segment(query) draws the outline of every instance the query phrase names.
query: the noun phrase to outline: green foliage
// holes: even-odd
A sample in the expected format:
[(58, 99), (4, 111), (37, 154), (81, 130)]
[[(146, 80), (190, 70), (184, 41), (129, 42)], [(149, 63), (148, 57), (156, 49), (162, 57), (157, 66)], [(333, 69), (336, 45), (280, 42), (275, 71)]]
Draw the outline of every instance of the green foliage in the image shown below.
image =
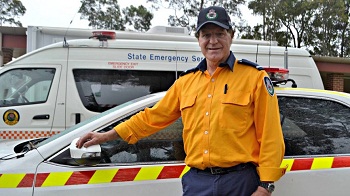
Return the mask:
[(131, 5), (131, 6), (123, 10), (123, 14), (125, 15), (125, 22), (130, 25), (132, 25), (133, 24), (135, 29), (136, 29), (139, 31), (144, 32), (150, 29), (151, 24), (150, 22), (153, 18), (153, 14), (149, 12), (148, 11), (144, 6), (140, 5), (139, 7), (135, 7)]
[(349, 15), (349, 10), (346, 14), (346, 7), (343, 1), (335, 1), (319, 0), (315, 2), (317, 6), (317, 11), (314, 16), (312, 24), (314, 26), (313, 31), (313, 41), (314, 53), (325, 56), (341, 56), (345, 55), (340, 53), (339, 48), (343, 39), (341, 35), (345, 36), (346, 33), (348, 34), (348, 31), (346, 32), (346, 26), (348, 30)]
[(240, 17), (242, 12), (238, 9), (238, 5), (244, 4), (246, 0), (206, 0), (208, 1), (202, 0), (197, 1), (195, 0), (146, 0), (152, 3), (153, 8), (157, 9), (163, 7), (174, 11), (173, 14), (169, 12), (168, 24), (171, 26), (176, 26), (187, 27), (191, 31), (195, 31), (196, 26), (197, 26), (196, 22), (199, 11), (203, 8), (214, 5), (219, 6), (226, 8), (229, 14), (234, 15)]
[(81, 13), (81, 19), (87, 19), (89, 22), (89, 26), (93, 27), (97, 29), (105, 29), (124, 30), (125, 28), (123, 24), (124, 24), (124, 20), (122, 18), (119, 5), (117, 0), (81, 0), (82, 5), (81, 6), (78, 12)]
[(125, 8), (121, 13), (119, 5), (117, 0), (81, 0), (82, 4), (78, 12), (81, 13), (81, 19), (87, 19), (89, 22), (89, 26), (93, 27), (97, 29), (122, 30), (126, 30), (126, 24), (132, 25), (136, 31), (145, 31), (149, 30), (153, 16), (144, 6), (140, 6), (137, 8), (132, 6)]
[(0, 0), (0, 13), (1, 11), (0, 19), (0, 23), (1, 27), (2, 25), (7, 23), (9, 24), (13, 24), (17, 26), (22, 27), (22, 23), (18, 20), (15, 19), (19, 16), (25, 15), (26, 9), (21, 2), (22, 1), (16, 0)]
[(248, 4), (249, 9), (253, 10), (253, 13), (263, 17), (263, 25), (262, 32), (264, 40), (270, 40), (270, 39), (278, 41), (279, 45), (291, 45), (298, 48), (303, 47), (310, 51), (311, 54), (331, 56), (350, 57), (349, 40), (350, 37), (349, 20), (350, 11), (349, 13), (350, 0), (344, 0), (334, 1), (328, 0), (251, 0)]

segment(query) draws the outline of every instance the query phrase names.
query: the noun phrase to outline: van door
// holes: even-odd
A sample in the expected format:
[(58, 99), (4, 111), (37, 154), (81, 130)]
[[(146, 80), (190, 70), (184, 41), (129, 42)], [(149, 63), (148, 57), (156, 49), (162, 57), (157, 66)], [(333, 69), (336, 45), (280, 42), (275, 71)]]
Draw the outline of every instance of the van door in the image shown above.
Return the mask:
[(37, 137), (45, 137), (55, 133), (51, 132), (56, 107), (57, 95), (61, 72), (61, 65), (30, 66), (26, 65), (19, 65), (14, 68), (8, 67), (1, 70), (0, 75), (0, 113), (1, 117), (0, 124), (0, 139), (25, 139)]

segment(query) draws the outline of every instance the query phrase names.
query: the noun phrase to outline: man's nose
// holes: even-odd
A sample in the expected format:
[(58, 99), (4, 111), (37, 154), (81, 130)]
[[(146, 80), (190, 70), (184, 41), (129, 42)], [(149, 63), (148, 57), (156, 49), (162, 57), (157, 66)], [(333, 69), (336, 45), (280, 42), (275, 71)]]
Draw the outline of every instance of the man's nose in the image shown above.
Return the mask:
[(210, 36), (209, 42), (212, 43), (217, 43), (218, 39), (216, 35), (214, 34)]

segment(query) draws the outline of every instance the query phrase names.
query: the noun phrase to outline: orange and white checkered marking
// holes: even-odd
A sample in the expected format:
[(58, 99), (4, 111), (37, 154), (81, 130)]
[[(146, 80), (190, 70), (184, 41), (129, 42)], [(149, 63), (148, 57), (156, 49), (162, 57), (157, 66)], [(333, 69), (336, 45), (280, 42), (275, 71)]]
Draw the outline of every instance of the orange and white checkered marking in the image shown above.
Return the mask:
[(48, 137), (56, 134), (60, 132), (58, 131), (0, 131), (0, 139), (31, 139), (35, 138)]

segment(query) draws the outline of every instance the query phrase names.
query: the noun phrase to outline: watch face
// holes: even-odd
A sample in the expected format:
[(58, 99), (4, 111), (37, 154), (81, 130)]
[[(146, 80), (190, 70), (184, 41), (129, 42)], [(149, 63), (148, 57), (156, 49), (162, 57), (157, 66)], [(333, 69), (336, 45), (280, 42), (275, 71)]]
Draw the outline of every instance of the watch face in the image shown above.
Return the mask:
[(275, 187), (273, 183), (269, 183), (267, 189), (271, 194), (274, 190), (275, 188)]
[(261, 186), (267, 190), (268, 192), (272, 193), (273, 192), (275, 188), (274, 183), (265, 183), (261, 182), (261, 185), (259, 186)]

